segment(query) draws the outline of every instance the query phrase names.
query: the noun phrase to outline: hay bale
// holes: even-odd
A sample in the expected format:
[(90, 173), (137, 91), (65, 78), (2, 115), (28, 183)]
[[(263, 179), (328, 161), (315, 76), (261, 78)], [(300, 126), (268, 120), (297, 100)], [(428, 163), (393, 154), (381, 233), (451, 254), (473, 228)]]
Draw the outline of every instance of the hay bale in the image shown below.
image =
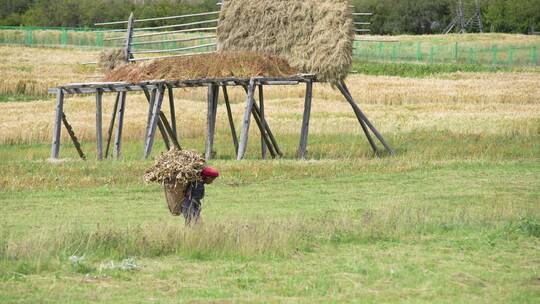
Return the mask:
[(161, 184), (173, 185), (180, 184), (188, 184), (194, 181), (201, 180), (201, 172), (205, 165), (205, 160), (201, 155), (194, 151), (184, 150), (172, 149), (167, 152), (160, 155), (153, 166), (145, 172), (144, 178), (147, 183), (152, 182), (157, 182)]
[(105, 71), (110, 71), (126, 64), (125, 55), (124, 50), (120, 49), (107, 49), (109, 50), (104, 50), (99, 54), (97, 66)]
[(319, 80), (328, 81), (334, 83), (346, 77), (351, 66), (354, 37), (354, 26), (348, 0), (261, 0), (257, 1), (245, 0), (224, 0), (218, 27), (218, 50), (223, 51), (252, 51), (273, 54), (286, 59), (292, 67), (297, 69), (304, 73), (311, 73), (316, 74)]
[(205, 160), (201, 155), (193, 151), (172, 149), (159, 157), (154, 165), (145, 172), (144, 179), (146, 183), (157, 182), (163, 185), (165, 193), (166, 200), (169, 210), (173, 215), (177, 216), (181, 214), (181, 206), (188, 186), (192, 181), (201, 181), (201, 172), (205, 165)]
[(146, 80), (155, 80), (159, 79), (178, 80), (231, 77), (246, 78), (257, 76), (276, 77), (289, 76), (298, 74), (298, 70), (293, 68), (284, 60), (276, 56), (250, 52), (230, 52), (224, 53), (201, 54), (190, 56), (154, 60), (138, 63), (125, 65), (110, 72), (106, 75), (104, 81), (124, 81), (134, 83)]

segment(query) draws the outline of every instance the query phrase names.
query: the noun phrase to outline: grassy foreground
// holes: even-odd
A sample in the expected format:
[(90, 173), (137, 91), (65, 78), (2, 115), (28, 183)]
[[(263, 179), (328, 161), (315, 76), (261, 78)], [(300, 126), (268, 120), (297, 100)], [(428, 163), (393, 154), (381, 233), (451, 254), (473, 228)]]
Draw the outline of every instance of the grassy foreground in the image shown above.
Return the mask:
[[(334, 301), (535, 303), (540, 295), (538, 252), (540, 244), (540, 175), (538, 134), (504, 140), (491, 136), (475, 139), (475, 144), (453, 152), (447, 147), (455, 144), (452, 134), (436, 133), (429, 138), (419, 134), (407, 134), (412, 146), (398, 148), (399, 157), (371, 159), (366, 146), (357, 147), (359, 155), (352, 158), (317, 159), (301, 162), (292, 160), (268, 161), (248, 160), (240, 163), (227, 160), (232, 154), (225, 139), (218, 140), (217, 150), (222, 152), (221, 159), (212, 163), (224, 172), (216, 184), (208, 187), (204, 208), (204, 225), (187, 229), (180, 219), (168, 215), (161, 188), (156, 185), (145, 186), (141, 180), (142, 172), (152, 161), (140, 161), (140, 141), (126, 144), (124, 161), (119, 162), (69, 161), (54, 165), (44, 161), (50, 151), (47, 144), (0, 146), (2, 176), (0, 180), (1, 225), (0, 234), (0, 302), (106, 302), (111, 303), (201, 301), (257, 301), (325, 302)], [(339, 148), (351, 148), (338, 136), (324, 138)], [(289, 150), (296, 144), (296, 138), (281, 136), (282, 145)], [(73, 149), (66, 144), (63, 151), (65, 157), (74, 157)], [(201, 150), (200, 141), (189, 140), (185, 144)], [(413, 150), (429, 147), (432, 152), (422, 156)], [(432, 139), (445, 135), (447, 142)]]

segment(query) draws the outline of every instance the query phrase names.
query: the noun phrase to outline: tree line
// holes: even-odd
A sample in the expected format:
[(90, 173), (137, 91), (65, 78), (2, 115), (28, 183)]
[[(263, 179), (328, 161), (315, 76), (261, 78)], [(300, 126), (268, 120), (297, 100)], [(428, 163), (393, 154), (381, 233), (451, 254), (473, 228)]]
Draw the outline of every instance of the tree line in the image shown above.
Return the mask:
[[(94, 23), (113, 20), (125, 20), (130, 12), (134, 12), (137, 19), (144, 18), (186, 14), (213, 10), (217, 9), (216, 0), (1, 0), (0, 5), (0, 25), (52, 26), (75, 27), (92, 27)], [(456, 14), (458, 0), (350, 0), (357, 12), (370, 12), (374, 13), (373, 17), (358, 20), (372, 23), (369, 27), (374, 34), (425, 34), (440, 33), (452, 20)], [(540, 0), (479, 0), (482, 16), (485, 31), (520, 33), (527, 33), (531, 28), (540, 31)], [(464, 9), (465, 19), (470, 18), (474, 12), (476, 0), (462, 0)]]
[[(374, 13), (373, 17), (367, 20), (372, 22), (371, 27), (372, 32), (378, 34), (424, 34), (441, 33), (457, 14), (459, 0), (352, 0), (356, 11), (370, 12)], [(478, 0), (485, 32), (527, 33), (531, 28), (540, 29), (540, 0)], [(477, 0), (462, 0), (463, 5), (464, 19), (467, 20), (471, 18), (476, 10)], [(470, 28), (471, 32), (476, 29)]]

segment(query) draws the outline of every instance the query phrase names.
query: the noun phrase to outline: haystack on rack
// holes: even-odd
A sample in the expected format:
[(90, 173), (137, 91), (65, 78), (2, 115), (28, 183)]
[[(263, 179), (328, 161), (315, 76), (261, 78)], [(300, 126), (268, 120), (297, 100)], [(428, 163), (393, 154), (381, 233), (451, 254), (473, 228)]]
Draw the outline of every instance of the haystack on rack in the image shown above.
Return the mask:
[[(133, 82), (123, 81), (69, 84), (48, 90), (57, 96), (55, 122), (51, 158), (59, 158), (61, 123), (65, 125), (81, 157), (85, 157), (63, 111), (64, 98), (66, 94), (96, 94), (96, 106), (97, 159), (108, 156), (116, 118), (113, 158), (120, 156), (124, 112), (126, 108), (126, 96), (128, 92), (143, 92), (149, 104), (149, 109), (144, 149), (145, 159), (151, 154), (156, 128), (160, 131), (167, 148), (172, 146), (181, 149), (176, 127), (175, 108), (173, 90), (177, 88), (208, 87), (207, 135), (205, 155), (208, 160), (212, 157), (219, 91), (222, 89), (232, 136), (238, 160), (244, 159), (246, 151), (252, 114), (261, 133), (261, 146), (263, 159), (268, 151), (273, 158), (283, 155), (266, 119), (264, 107), (264, 85), (291, 85), (306, 84), (305, 100), (299, 147), (297, 153), (300, 158), (306, 158), (313, 87), (314, 82), (329, 82), (339, 90), (351, 106), (368, 141), (377, 156), (379, 152), (373, 134), (390, 154), (395, 153), (355, 102), (344, 81), (351, 66), (353, 43), (355, 37), (354, 20), (347, 0), (263, 0), (255, 2), (247, 0), (224, 0), (220, 11), (189, 15), (137, 20), (131, 15), (128, 21), (106, 23), (101, 25), (122, 24), (127, 26), (124, 49), (125, 62), (133, 62), (194, 55), (184, 52), (202, 48), (209, 48), (208, 42), (200, 45), (165, 50), (155, 49), (144, 51), (133, 51), (133, 45), (163, 43), (163, 40), (153, 41), (137, 41), (136, 39), (171, 33), (203, 31), (211, 32), (217, 30), (217, 36), (205, 35), (205, 39), (217, 38), (217, 52), (254, 52), (278, 56), (287, 60), (291, 67), (302, 72), (295, 75), (255, 75), (248, 77), (207, 77), (199, 79), (163, 79)], [(219, 14), (219, 18), (182, 24), (142, 28), (146, 31), (189, 27), (216, 22), (218, 27), (209, 27), (137, 34), (136, 23), (156, 20), (214, 16)], [(231, 86), (243, 87), (247, 95), (239, 140), (233, 122), (227, 90)], [(105, 154), (103, 152), (102, 115), (101, 107), (104, 93), (117, 93), (113, 113), (107, 134)], [(171, 113), (170, 122), (161, 110), (167, 92)], [(143, 53), (150, 54), (163, 53), (168, 55), (155, 57), (134, 57)], [(183, 38), (176, 41), (194, 41), (198, 38)], [(172, 51), (182, 53), (174, 55), (167, 54)], [(255, 100), (257, 88), (259, 102)]]

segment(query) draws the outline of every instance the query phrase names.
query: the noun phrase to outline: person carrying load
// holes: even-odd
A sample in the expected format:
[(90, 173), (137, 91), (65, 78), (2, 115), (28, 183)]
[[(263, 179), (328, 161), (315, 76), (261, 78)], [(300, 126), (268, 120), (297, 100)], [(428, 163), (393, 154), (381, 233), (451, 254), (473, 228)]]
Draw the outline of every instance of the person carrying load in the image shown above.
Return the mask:
[(201, 172), (202, 181), (194, 181), (190, 183), (186, 191), (182, 205), (181, 212), (185, 220), (186, 225), (200, 222), (201, 218), (200, 214), (201, 212), (202, 200), (205, 194), (205, 184), (212, 184), (215, 179), (219, 176), (219, 172), (215, 168), (209, 167), (205, 167)]
[(183, 215), (186, 225), (199, 222), (200, 220), (201, 207), (205, 192), (205, 184), (210, 184), (219, 176), (219, 172), (214, 168), (207, 166), (204, 157), (195, 151), (172, 149), (158, 156), (154, 165), (149, 168), (145, 171), (144, 177), (145, 183), (155, 182), (161, 184), (164, 188), (165, 196), (168, 209), (173, 216), (178, 216)]

